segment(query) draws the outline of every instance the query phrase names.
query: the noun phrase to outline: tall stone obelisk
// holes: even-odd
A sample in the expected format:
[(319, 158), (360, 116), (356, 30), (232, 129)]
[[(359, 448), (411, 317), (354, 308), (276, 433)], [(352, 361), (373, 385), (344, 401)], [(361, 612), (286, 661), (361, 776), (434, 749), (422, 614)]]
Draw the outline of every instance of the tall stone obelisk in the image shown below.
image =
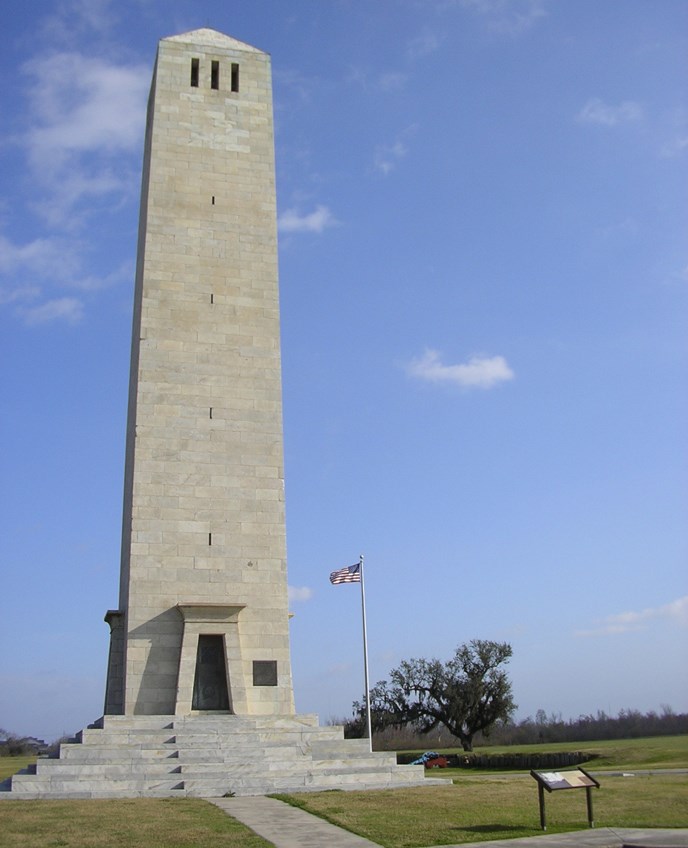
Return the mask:
[(160, 715), (223, 712), (250, 715), (289, 715), (294, 713), (288, 629), (273, 126), (270, 59), (266, 53), (208, 28), (160, 40), (149, 101), (143, 172), (132, 345), (119, 609), (107, 612), (111, 638), (105, 714)]
[(111, 638), (104, 716), (59, 747), (58, 757), (45, 759), (0, 784), (0, 798), (221, 797), (299, 791), (427, 786), (422, 766), (397, 766), (395, 754), (369, 751), (369, 740), (344, 740), (342, 727), (319, 727), (317, 715), (294, 715), (288, 628), (273, 133), (269, 55), (207, 28), (160, 41), (149, 103), (144, 160), (133, 327), (119, 609), (107, 612)]

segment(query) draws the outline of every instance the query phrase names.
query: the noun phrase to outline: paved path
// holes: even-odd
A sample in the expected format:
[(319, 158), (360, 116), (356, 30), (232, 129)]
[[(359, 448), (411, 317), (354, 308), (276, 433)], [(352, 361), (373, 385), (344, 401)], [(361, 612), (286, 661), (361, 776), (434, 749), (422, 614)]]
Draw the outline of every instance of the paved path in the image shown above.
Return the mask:
[[(329, 823), (315, 816), (276, 799), (263, 796), (206, 799), (279, 848), (379, 848), (377, 844)], [(545, 834), (533, 837), (464, 844), (458, 848), (558, 848), (660, 848), (688, 848), (688, 829), (629, 829), (597, 828), (562, 834)]]
[(276, 799), (262, 796), (207, 799), (278, 848), (378, 848), (377, 844), (327, 822), (311, 814)]
[[(545, 834), (533, 837), (474, 843), (465, 843), (459, 848), (533, 848), (630, 848), (634, 846), (638, 848), (688, 848), (688, 830), (653, 829), (599, 828), (562, 834)], [(456, 846), (442, 846), (442, 848), (456, 848)]]

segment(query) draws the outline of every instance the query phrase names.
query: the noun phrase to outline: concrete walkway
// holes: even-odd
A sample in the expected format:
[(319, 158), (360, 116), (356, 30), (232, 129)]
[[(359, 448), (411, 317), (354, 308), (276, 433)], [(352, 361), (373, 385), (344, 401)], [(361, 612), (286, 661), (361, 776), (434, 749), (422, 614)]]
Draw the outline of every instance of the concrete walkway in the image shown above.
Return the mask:
[[(278, 848), (378, 848), (377, 844), (347, 831), (279, 800), (262, 796), (207, 799)], [(688, 829), (626, 829), (598, 828), (563, 834), (545, 834), (533, 837), (462, 844), (461, 848), (560, 848), (678, 848), (688, 848)]]
[[(465, 843), (459, 848), (534, 848), (633, 848), (688, 848), (688, 829), (672, 829), (598, 828), (562, 834), (545, 834), (533, 837), (473, 843)], [(442, 848), (455, 848), (455, 846), (442, 846)]]
[(300, 809), (291, 806), (279, 800), (262, 796), (248, 796), (229, 798), (209, 798), (208, 800), (245, 825), (278, 848), (378, 848), (377, 844), (327, 822)]

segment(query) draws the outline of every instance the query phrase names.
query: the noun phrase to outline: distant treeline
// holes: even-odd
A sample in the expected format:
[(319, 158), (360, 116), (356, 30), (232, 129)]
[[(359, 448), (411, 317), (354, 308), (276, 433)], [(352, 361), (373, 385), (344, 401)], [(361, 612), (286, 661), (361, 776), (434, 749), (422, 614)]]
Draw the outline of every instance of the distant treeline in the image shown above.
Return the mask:
[[(475, 746), (496, 745), (517, 745), (591, 741), (677, 735), (688, 733), (688, 713), (675, 713), (670, 707), (662, 706), (660, 713), (653, 711), (643, 713), (638, 710), (622, 709), (617, 716), (611, 716), (602, 711), (572, 719), (564, 720), (560, 714), (553, 713), (548, 716), (544, 710), (538, 710), (534, 718), (530, 716), (518, 722), (498, 723), (492, 727), (489, 736), (477, 733), (474, 742)], [(374, 736), (376, 749), (393, 750), (434, 749), (460, 747), (460, 743), (443, 728), (438, 728), (423, 736), (410, 725), (398, 729), (390, 728)], [(332, 724), (344, 724), (346, 736), (347, 721), (331, 720)]]
[(0, 728), (0, 757), (7, 756), (27, 755), (41, 752), (47, 749), (45, 741), (34, 737), (22, 737), (5, 731)]
[(638, 738), (675, 735), (688, 733), (688, 714), (677, 714), (669, 707), (663, 707), (660, 713), (653, 711), (643, 713), (638, 710), (622, 709), (617, 716), (610, 716), (603, 711), (566, 720), (556, 714), (546, 715), (542, 709), (537, 712), (535, 718), (529, 717), (519, 722), (494, 726), (488, 739), (482, 739), (479, 744), (504, 745), (516, 745), (559, 742), (570, 742)]

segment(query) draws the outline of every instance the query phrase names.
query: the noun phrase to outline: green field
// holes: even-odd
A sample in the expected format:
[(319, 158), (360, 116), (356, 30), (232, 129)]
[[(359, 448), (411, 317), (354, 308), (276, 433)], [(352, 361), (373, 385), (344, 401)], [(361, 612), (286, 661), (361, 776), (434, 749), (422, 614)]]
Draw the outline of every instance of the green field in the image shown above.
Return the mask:
[[(279, 797), (389, 848), (417, 848), (428, 846), (540, 835), (537, 785), (527, 772), (497, 775), (489, 770), (443, 769), (426, 771), (426, 776), (453, 779), (453, 786), (388, 792), (316, 793)], [(600, 775), (601, 789), (592, 791), (596, 824), (601, 827), (688, 827), (688, 775), (662, 774), (661, 770), (688, 769), (688, 735), (670, 737), (502, 747), (481, 747), (478, 753), (544, 753), (568, 751), (581, 751), (598, 756), (584, 766), (588, 771), (607, 770), (623, 774), (646, 771), (660, 772), (630, 777)], [(585, 792), (575, 790), (545, 795), (548, 831), (556, 833), (587, 827)], [(461, 753), (454, 748), (443, 753)]]
[(133, 799), (129, 800), (21, 801), (0, 801), (0, 848), (27, 848), (34, 845), (43, 848), (158, 848), (269, 848), (270, 844), (208, 802), (197, 799)]
[[(427, 774), (454, 778), (445, 786), (366, 792), (325, 792), (279, 797), (389, 848), (419, 848), (430, 845), (446, 845), (541, 834), (536, 782), (527, 774), (499, 775), (460, 769), (447, 769)], [(0, 848), (36, 845), (64, 848), (113, 848), (126, 845), (130, 848), (258, 848), (266, 843), (212, 805), (197, 799), (137, 799), (98, 801), (0, 801)], [(592, 792), (597, 827), (688, 827), (688, 774), (671, 774), (661, 769), (688, 769), (688, 736), (645, 739), (501, 748), (480, 748), (480, 752), (541, 752), (579, 750), (600, 755), (585, 767), (594, 772), (607, 769), (619, 773), (654, 771), (627, 777), (599, 774), (601, 788)], [(546, 795), (548, 831), (554, 833), (587, 828), (585, 792), (574, 790)], [(34, 760), (30, 757), (0, 758), (0, 779)]]
[[(531, 778), (511, 777), (465, 777), (448, 786), (369, 792), (322, 792), (279, 797), (388, 848), (414, 848), (540, 835), (537, 785)], [(688, 827), (688, 775), (600, 778), (601, 788), (593, 791), (595, 822), (597, 827)], [(587, 828), (586, 798), (583, 790), (570, 790), (546, 795), (548, 832), (557, 833)]]
[[(597, 755), (594, 759), (582, 765), (588, 770), (607, 769), (628, 771), (633, 770), (688, 768), (688, 735), (584, 742), (558, 743), (535, 745), (482, 747), (476, 750), (477, 754), (529, 754), (574, 751)], [(455, 769), (442, 770), (441, 776), (450, 776), (454, 777), (464, 775), (489, 774), (491, 770)], [(461, 749), (448, 749), (443, 753), (461, 753)], [(438, 776), (435, 770), (430, 776)]]
[(19, 755), (21, 756), (0, 757), (0, 781), (16, 773), (30, 764), (36, 762), (36, 755)]

